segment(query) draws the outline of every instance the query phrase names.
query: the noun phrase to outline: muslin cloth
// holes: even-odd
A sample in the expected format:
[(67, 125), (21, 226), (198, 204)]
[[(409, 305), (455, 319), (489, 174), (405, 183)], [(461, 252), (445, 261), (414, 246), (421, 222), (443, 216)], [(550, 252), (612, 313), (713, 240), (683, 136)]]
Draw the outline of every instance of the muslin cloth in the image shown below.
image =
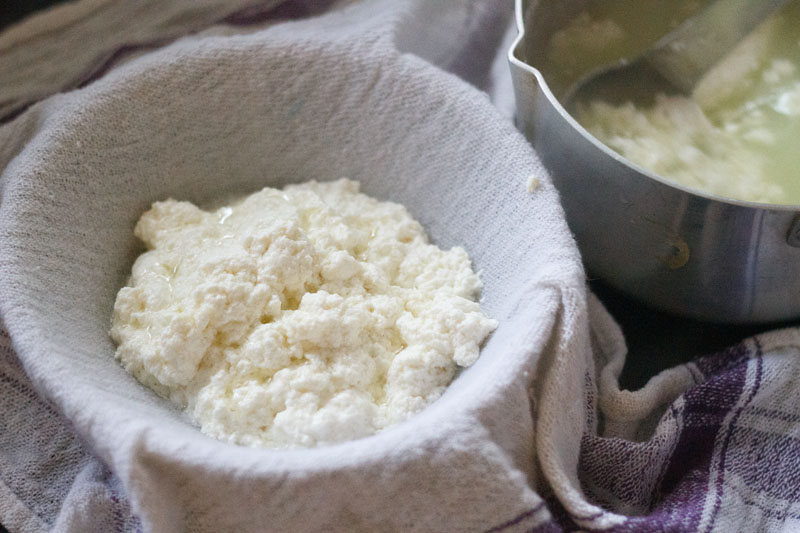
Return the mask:
[[(30, 107), (0, 131), (5, 153), (0, 239), (2, 311), (14, 348), (34, 386), (61, 413), (92, 452), (120, 480), (116, 490), (81, 468), (91, 485), (76, 480), (69, 492), (84, 493), (100, 483), (101, 501), (125, 496), (146, 531), (259, 531), (487, 529), (543, 504), (534, 488), (534, 426), (528, 392), (542, 356), (558, 361), (564, 353), (586, 351), (588, 343), (582, 268), (554, 190), (528, 144), (492, 106), (485, 94), (425, 59), (454, 70), (480, 56), (460, 57), (471, 33), (492, 24), (498, 41), (505, 34), (509, 11), (471, 2), (372, 1), (332, 5), (322, 16), (258, 26), (253, 14), (228, 14), (230, 22), (125, 60), (85, 87), (50, 97)], [(370, 438), (309, 450), (274, 451), (232, 446), (201, 435), (175, 408), (134, 381), (113, 358), (108, 331), (112, 302), (140, 246), (130, 232), (137, 218), (154, 201), (171, 196), (201, 203), (267, 186), (344, 176), (359, 180), (365, 193), (404, 204), (439, 246), (465, 245), (484, 281), (482, 306), (500, 325), (483, 348), (480, 361), (461, 375), (441, 399), (412, 419)], [(109, 528), (118, 515), (60, 505), (57, 515), (38, 518), (67, 527)], [(579, 434), (583, 423), (582, 405), (564, 408), (557, 423)], [(27, 473), (12, 463), (3, 474), (11, 491)], [(532, 195), (525, 187), (529, 175), (542, 176), (543, 185)], [(7, 447), (23, 454), (38, 453), (18, 441)], [(92, 502), (76, 493), (75, 501)]]
[[(80, 0), (35, 17), (0, 35), (0, 169), (0, 428), (0, 522), (12, 531), (558, 531), (563, 530), (674, 531), (791, 530), (800, 515), (800, 447), (800, 332), (794, 328), (749, 340), (727, 352), (663, 373), (640, 392), (620, 391), (617, 380), (626, 356), (623, 335), (595, 298), (586, 294), (579, 257), (546, 171), (509, 119), (513, 109), (504, 53), (513, 34), (510, 4), (491, 1), (366, 0), (361, 2), (177, 2)], [(440, 246), (464, 245), (483, 274), (483, 309), (501, 322), (477, 361), (425, 412), (374, 437), (315, 450), (271, 451), (231, 446), (201, 435), (177, 410), (136, 383), (116, 364), (107, 331), (115, 292), (121, 286), (139, 247), (131, 233), (134, 222), (151, 201), (171, 196), (202, 202), (283, 182), (344, 177), (359, 179), (368, 194), (404, 203)], [(541, 184), (531, 192), (525, 187), (532, 176)]]

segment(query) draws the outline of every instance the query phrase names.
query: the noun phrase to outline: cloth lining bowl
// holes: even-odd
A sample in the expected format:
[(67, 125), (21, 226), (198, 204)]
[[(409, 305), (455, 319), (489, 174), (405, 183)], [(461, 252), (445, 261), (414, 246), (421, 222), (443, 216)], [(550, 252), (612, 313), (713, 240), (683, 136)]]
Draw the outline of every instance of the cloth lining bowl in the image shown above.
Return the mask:
[[(528, 390), (543, 352), (549, 359), (585, 340), (573, 319), (584, 312), (583, 271), (555, 192), (538, 160), (522, 137), (494, 111), (484, 95), (417, 58), (392, 49), (390, 34), (332, 42), (278, 29), (266, 37), (259, 34), (179, 42), (128, 63), (87, 88), (45, 100), (5, 127), (1, 134), (19, 151), (3, 173), (0, 218), (0, 305), (17, 352), (38, 390), (55, 404), (97, 455), (118, 474), (146, 526), (162, 530), (188, 528), (297, 528), (318, 529), (352, 522), (352, 516), (380, 516), (380, 522), (362, 527), (397, 527), (447, 523), (461, 529), (492, 522), (485, 509), (510, 517), (541, 501), (527, 482), (533, 468), (533, 425)], [(366, 194), (404, 204), (440, 247), (464, 245), (484, 280), (482, 308), (501, 322), (474, 366), (462, 373), (441, 399), (412, 419), (369, 438), (312, 450), (263, 450), (238, 447), (205, 437), (174, 407), (140, 385), (115, 362), (108, 332), (114, 298), (141, 247), (131, 232), (137, 219), (154, 201), (170, 197), (206, 204), (217, 199), (292, 182), (335, 179), (344, 176), (360, 181)], [(542, 177), (543, 185), (532, 195), (524, 187), (531, 173)], [(397, 514), (378, 513), (390, 503)], [(425, 515), (427, 522), (415, 523), (409, 517)], [(569, 423), (580, 424), (577, 411)]]

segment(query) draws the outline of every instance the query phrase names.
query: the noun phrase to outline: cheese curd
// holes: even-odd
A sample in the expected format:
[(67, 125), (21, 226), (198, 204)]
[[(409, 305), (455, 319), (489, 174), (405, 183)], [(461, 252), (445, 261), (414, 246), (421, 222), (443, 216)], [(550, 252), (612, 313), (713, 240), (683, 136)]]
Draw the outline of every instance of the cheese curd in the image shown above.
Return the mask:
[(118, 345), (116, 357), (139, 381), (185, 408), (204, 433), (220, 439), (250, 446), (275, 447), (312, 446), (363, 437), (411, 417), (440, 396), (459, 368), (471, 365), (478, 357), (479, 345), (498, 323), (483, 314), (474, 299), (482, 287), (465, 251), (459, 247), (446, 251), (428, 243), (424, 230), (400, 204), (378, 201), (360, 193), (358, 183), (343, 178), (333, 182), (290, 185), (281, 190), (266, 188), (228, 207), (206, 212), (187, 202), (171, 200), (156, 203), (140, 218), (134, 232), (149, 248), (135, 262), (129, 282), (116, 296), (111, 336)]

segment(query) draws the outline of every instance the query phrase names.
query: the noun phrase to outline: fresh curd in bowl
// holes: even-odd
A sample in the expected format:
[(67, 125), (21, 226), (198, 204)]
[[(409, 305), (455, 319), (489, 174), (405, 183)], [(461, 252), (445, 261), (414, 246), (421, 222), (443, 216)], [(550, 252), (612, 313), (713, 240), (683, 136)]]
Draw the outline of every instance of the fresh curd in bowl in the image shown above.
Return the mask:
[(429, 243), (423, 227), (400, 204), (378, 201), (359, 192), (359, 182), (342, 179), (330, 182), (310, 182), (277, 189), (269, 187), (211, 213), (187, 201), (158, 201), (140, 219), (134, 232), (149, 248), (135, 262), (129, 282), (116, 297), (111, 335), (118, 344), (116, 357), (139, 381), (183, 408), (204, 433), (223, 440), (258, 447), (308, 447), (364, 437), (410, 417), (441, 396), (460, 368), (470, 366), (478, 357), (480, 344), (498, 324), (484, 315), (475, 299), (482, 285), (462, 247), (443, 250)]

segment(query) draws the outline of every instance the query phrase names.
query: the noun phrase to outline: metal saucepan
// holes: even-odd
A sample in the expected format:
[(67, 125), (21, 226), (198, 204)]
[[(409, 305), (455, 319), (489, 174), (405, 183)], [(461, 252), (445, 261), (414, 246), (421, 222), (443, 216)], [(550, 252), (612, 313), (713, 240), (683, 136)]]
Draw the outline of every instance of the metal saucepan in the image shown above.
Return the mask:
[(516, 14), (519, 34), (509, 53), (517, 106), (517, 124), (536, 148), (559, 190), (569, 225), (574, 233), (588, 271), (637, 300), (668, 312), (699, 319), (729, 323), (764, 323), (800, 317), (800, 206), (773, 205), (731, 200), (686, 188), (639, 168), (594, 138), (565, 111), (536, 67), (546, 48), (551, 34), (582, 10), (587, 0), (516, 0)]

